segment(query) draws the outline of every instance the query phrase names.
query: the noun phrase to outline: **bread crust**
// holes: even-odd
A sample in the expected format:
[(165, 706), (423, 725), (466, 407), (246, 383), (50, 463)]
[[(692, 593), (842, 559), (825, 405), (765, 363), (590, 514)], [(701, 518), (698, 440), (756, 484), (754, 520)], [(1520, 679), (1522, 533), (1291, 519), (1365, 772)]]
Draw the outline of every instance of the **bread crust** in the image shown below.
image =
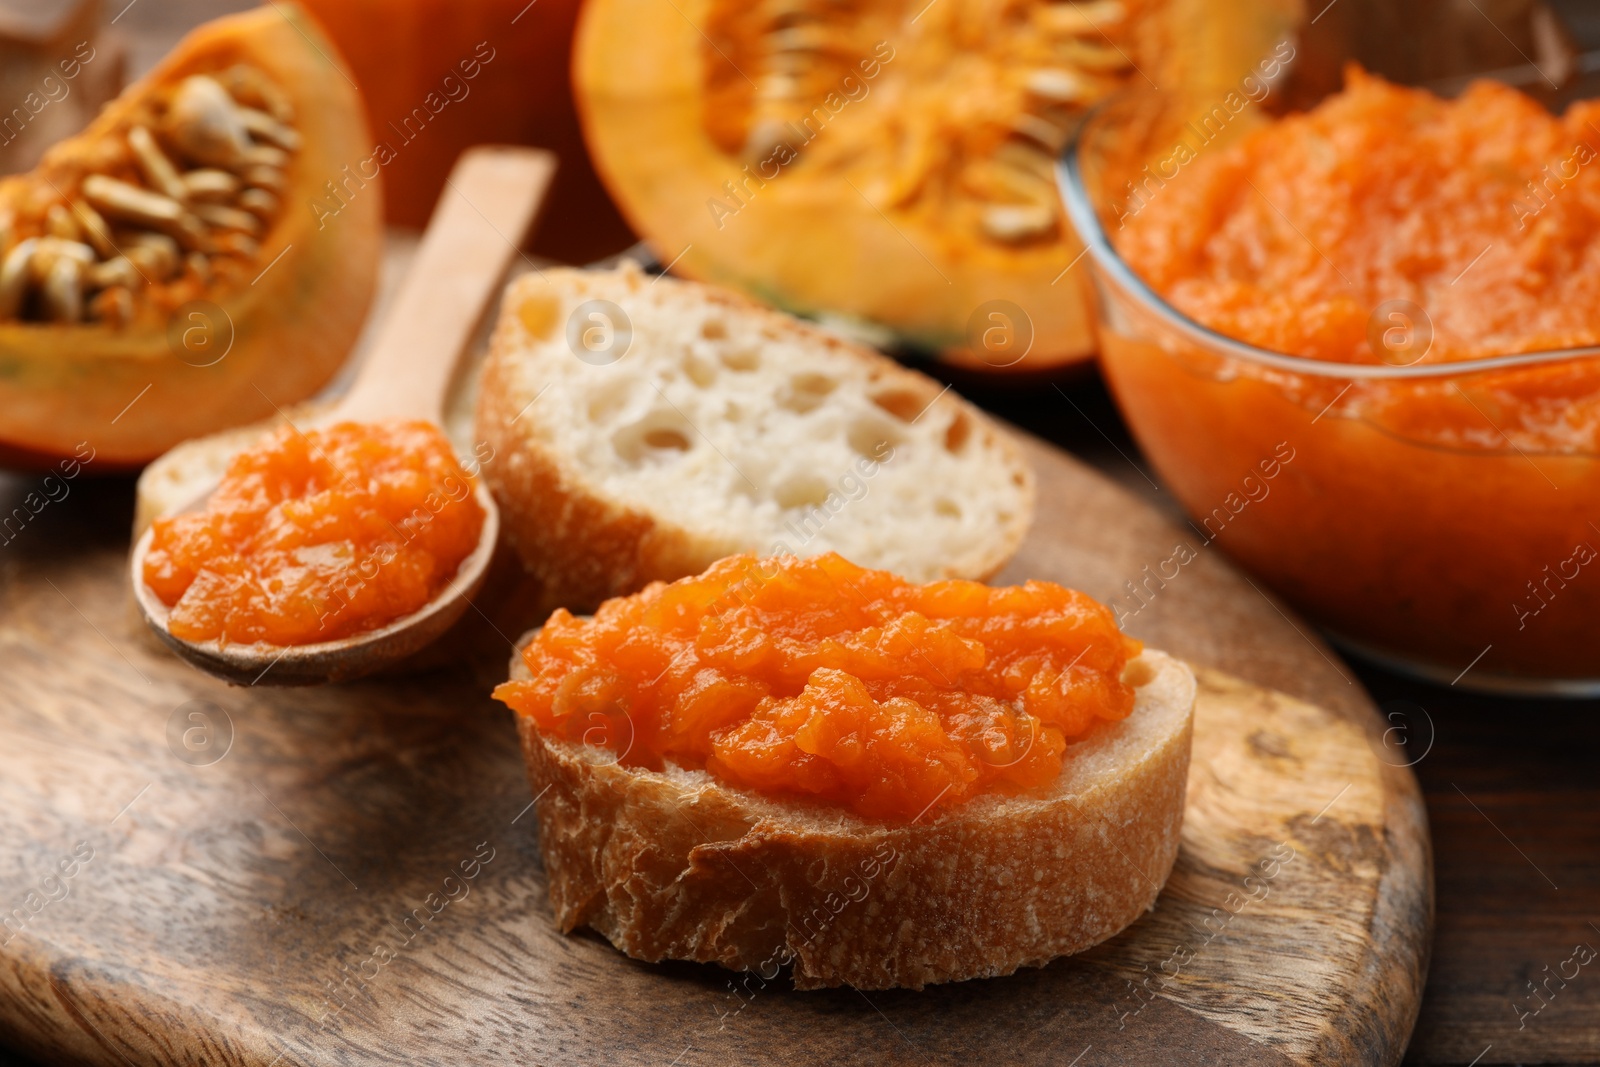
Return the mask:
[(1091, 947), (1122, 930), (1154, 903), (1177, 855), (1185, 794), (1195, 687), (1188, 667), (1160, 653), (1146, 652), (1134, 669), (1148, 674), (1129, 719), (1103, 726), (1073, 747), (1053, 794), (1043, 798), (983, 796), (949, 811), (904, 825), (877, 824), (840, 809), (795, 804), (728, 787), (700, 771), (650, 771), (618, 765), (611, 751), (545, 738), (524, 715), (517, 720), (537, 811), (552, 908), (563, 932), (589, 925), (633, 958), (708, 961), (770, 981), (792, 960), (794, 987), (921, 988), (927, 984), (1002, 975)]
[(567, 469), (553, 452), (517, 431), (515, 424), (519, 407), (503, 329), (497, 329), (484, 367), (476, 421), (477, 435), (491, 447), (494, 458), (482, 471), (501, 510), (502, 535), (518, 553), (525, 567), (539, 578), (557, 601), (579, 611), (591, 609), (608, 597), (637, 591), (655, 577), (676, 578), (695, 571), (690, 567), (672, 574), (664, 559), (674, 546), (684, 556), (689, 537), (682, 531), (660, 531), (652, 515), (611, 502), (576, 471)]
[[(527, 342), (512, 312), (524, 288), (570, 283), (580, 295), (613, 296), (616, 275), (576, 270), (550, 270), (544, 278), (524, 277), (508, 289), (484, 366), (475, 423), (476, 435), (491, 446), (495, 458), (483, 471), (500, 507), (504, 535), (555, 601), (578, 611), (590, 610), (606, 598), (636, 592), (653, 580), (670, 581), (700, 572), (717, 559), (742, 551), (768, 552), (770, 545), (730, 545), (641, 509), (617, 502), (576, 464), (518, 427), (534, 398), (520, 382), (514, 368)], [(975, 434), (1004, 453), (1008, 467), (1020, 477), (1025, 504), (980, 554), (946, 561), (944, 576), (983, 579), (999, 571), (1019, 548), (1031, 524), (1035, 494), (1034, 473), (1017, 443), (995, 422), (927, 376), (903, 367), (878, 353), (769, 308), (739, 294), (707, 286), (695, 286), (695, 297), (740, 315), (760, 317), (776, 331), (860, 360), (874, 382), (910, 390), (930, 403), (961, 404)], [(631, 263), (620, 279), (635, 290), (649, 282)], [(606, 278), (606, 284), (588, 285), (587, 275)], [(664, 278), (665, 285), (692, 285)]]

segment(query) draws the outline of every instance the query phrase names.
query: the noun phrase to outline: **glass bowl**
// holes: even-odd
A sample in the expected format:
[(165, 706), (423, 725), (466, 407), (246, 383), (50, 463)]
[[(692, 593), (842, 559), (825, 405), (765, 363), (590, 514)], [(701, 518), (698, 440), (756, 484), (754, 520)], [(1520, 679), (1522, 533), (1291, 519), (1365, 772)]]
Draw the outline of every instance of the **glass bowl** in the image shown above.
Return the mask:
[[(1137, 441), (1191, 518), (1192, 548), (1179, 561), (1214, 547), (1232, 557), (1349, 649), (1431, 680), (1481, 689), (1567, 695), (1600, 695), (1600, 461), (1593, 433), (1530, 430), (1515, 417), (1531, 405), (1560, 406), (1564, 398), (1585, 398), (1600, 413), (1600, 348), (1546, 351), (1451, 363), (1418, 363), (1432, 334), (1423, 308), (1396, 300), (1373, 310), (1374, 349), (1385, 351), (1385, 363), (1354, 365), (1306, 359), (1254, 347), (1208, 329), (1165, 302), (1120, 257), (1107, 234), (1128, 209), (1126, 181), (1201, 108), (1151, 92), (1109, 101), (1083, 124), (1059, 161), (1057, 177), (1069, 217), (1082, 239), (1097, 296), (1102, 371)], [(1129, 591), (1142, 602), (1182, 566), (1170, 560)]]

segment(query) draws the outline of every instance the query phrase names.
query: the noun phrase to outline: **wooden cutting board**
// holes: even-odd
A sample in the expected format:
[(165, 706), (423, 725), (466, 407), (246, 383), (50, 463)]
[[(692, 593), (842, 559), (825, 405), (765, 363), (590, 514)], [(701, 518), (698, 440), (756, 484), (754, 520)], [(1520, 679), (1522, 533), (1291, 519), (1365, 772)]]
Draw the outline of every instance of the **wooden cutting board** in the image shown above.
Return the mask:
[[(505, 649), (492, 649), (479, 667), (317, 691), (231, 688), (191, 671), (137, 635), (124, 582), (131, 485), (82, 479), (0, 551), (0, 919), (0, 1041), (48, 1057), (102, 1064), (766, 1064), (870, 1063), (911, 1064), (1396, 1064), (1418, 1012), (1432, 925), (1431, 856), (1420, 793), (1362, 691), (1321, 644), (1197, 539), (1061, 452), (1030, 442), (1042, 496), (1034, 534), (1001, 579), (1052, 578), (1133, 608), (1125, 582), (1172, 570), (1180, 544), (1196, 556), (1148, 587), (1129, 631), (1204, 666), (1182, 850), (1157, 907), (1122, 935), (1084, 955), (1010, 977), (907, 992), (795, 992), (705, 965), (646, 965), (624, 958), (594, 935), (562, 936), (553, 929), (510, 715), (486, 696), (504, 672)], [(33, 486), (14, 478), (0, 483), (4, 513)]]

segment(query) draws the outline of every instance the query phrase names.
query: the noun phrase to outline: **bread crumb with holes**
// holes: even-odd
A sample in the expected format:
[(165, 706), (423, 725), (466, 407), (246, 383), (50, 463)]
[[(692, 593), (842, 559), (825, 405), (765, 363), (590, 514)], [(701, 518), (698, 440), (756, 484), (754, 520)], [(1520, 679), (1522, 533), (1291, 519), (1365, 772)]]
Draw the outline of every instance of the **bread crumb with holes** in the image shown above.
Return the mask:
[(614, 271), (557, 269), (526, 276), (508, 287), (484, 372), (475, 427), (497, 456), (483, 471), (501, 506), (508, 535), (526, 564), (560, 602), (579, 609), (648, 584), (699, 573), (716, 560), (737, 553), (818, 555), (832, 550), (863, 566), (890, 570), (916, 581), (989, 577), (1013, 555), (1032, 521), (1034, 474), (1009, 435), (981, 412), (939, 384), (867, 348), (723, 290), (666, 277), (651, 278), (630, 265)]

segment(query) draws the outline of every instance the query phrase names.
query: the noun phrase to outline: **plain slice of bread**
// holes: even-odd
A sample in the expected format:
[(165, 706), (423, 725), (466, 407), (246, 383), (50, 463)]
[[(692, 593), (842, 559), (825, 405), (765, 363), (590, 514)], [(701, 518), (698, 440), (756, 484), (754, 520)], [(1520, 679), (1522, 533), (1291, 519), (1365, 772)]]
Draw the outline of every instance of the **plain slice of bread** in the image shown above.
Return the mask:
[(861, 565), (893, 571), (915, 581), (991, 575), (1016, 551), (1032, 520), (1034, 475), (1014, 442), (983, 414), (933, 381), (871, 350), (731, 293), (666, 277), (650, 278), (631, 265), (614, 271), (549, 270), (517, 280), (506, 292), (482, 379), (475, 427), (496, 457), (483, 468), (502, 509), (503, 526), (529, 568), (566, 603), (581, 609), (649, 583), (699, 573), (717, 559), (736, 553), (813, 555), (832, 550)]
[[(1062, 775), (1047, 797), (980, 796), (954, 809), (904, 825), (877, 824), (836, 808), (772, 798), (724, 786), (704, 772), (672, 768), (659, 772), (620, 765), (611, 750), (546, 738), (519, 715), (519, 729), (533, 790), (551, 902), (562, 930), (591, 926), (632, 957), (713, 962), (771, 981), (791, 961), (795, 987), (920, 988), (926, 984), (1002, 975), (1091, 947), (1125, 928), (1153, 904), (1176, 858), (1184, 805), (1196, 682), (1188, 666), (1159, 652), (1147, 651), (1129, 664), (1127, 679), (1138, 686), (1133, 714), (1070, 745)], [(520, 656), (513, 659), (512, 678), (528, 677)]]

